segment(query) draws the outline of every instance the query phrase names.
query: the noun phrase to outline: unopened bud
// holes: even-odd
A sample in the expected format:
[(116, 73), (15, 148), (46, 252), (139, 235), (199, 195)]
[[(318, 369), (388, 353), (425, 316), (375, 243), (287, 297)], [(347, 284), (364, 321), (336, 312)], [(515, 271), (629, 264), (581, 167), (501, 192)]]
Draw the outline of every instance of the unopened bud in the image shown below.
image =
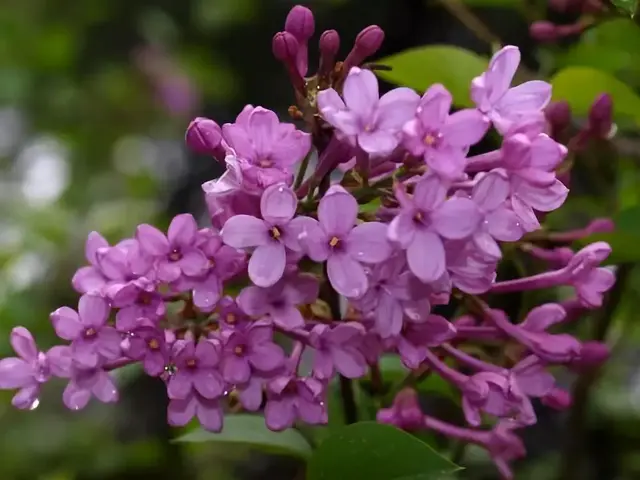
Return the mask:
[(185, 140), (188, 147), (196, 153), (201, 154), (214, 155), (220, 144), (222, 139), (221, 128), (216, 122), (210, 119), (201, 117), (196, 117), (189, 125), (186, 132)]
[(272, 42), (272, 50), (276, 59), (288, 65), (293, 64), (295, 61), (296, 56), (299, 50), (299, 44), (295, 36), (289, 32), (279, 32), (274, 35)]
[(353, 48), (345, 60), (344, 65), (345, 71), (348, 72), (351, 68), (351, 67), (360, 65), (366, 58), (375, 54), (381, 46), (384, 39), (384, 32), (378, 25), (370, 25), (361, 31), (356, 38)]
[(557, 26), (551, 22), (547, 21), (537, 21), (532, 24), (529, 29), (531, 37), (535, 40), (541, 42), (554, 42), (559, 38), (559, 34)]
[(547, 406), (556, 410), (565, 410), (571, 407), (572, 402), (572, 398), (570, 393), (562, 389), (558, 388), (554, 388), (551, 392), (541, 398), (541, 403)]
[(588, 115), (589, 132), (596, 137), (604, 139), (608, 138), (613, 128), (613, 101), (610, 95), (606, 93), (603, 93), (593, 102)]
[(423, 423), (424, 415), (421, 410), (416, 391), (410, 388), (405, 388), (398, 393), (395, 398), (393, 404), (390, 408), (379, 410), (377, 414), (377, 422), (390, 424), (403, 429), (410, 430), (422, 427)]
[(604, 343), (596, 341), (588, 341), (583, 344), (579, 355), (571, 364), (572, 368), (578, 371), (589, 370), (598, 367), (608, 360), (610, 356), (610, 348)]
[(597, 218), (592, 221), (586, 228), (587, 234), (605, 233), (609, 233), (615, 231), (615, 224), (612, 219), (608, 218)]
[(340, 38), (338, 32), (335, 30), (329, 30), (322, 33), (319, 41), (320, 59), (319, 75), (326, 75), (333, 70), (335, 63), (335, 59), (340, 47)]
[(286, 18), (285, 25), (285, 31), (290, 33), (295, 36), (299, 43), (308, 41), (315, 31), (315, 23), (313, 14), (311, 10), (301, 5), (295, 5), (290, 11)]
[(547, 120), (551, 126), (554, 134), (563, 131), (570, 125), (572, 118), (572, 111), (567, 101), (559, 101), (557, 102), (552, 102), (545, 110), (545, 115)]

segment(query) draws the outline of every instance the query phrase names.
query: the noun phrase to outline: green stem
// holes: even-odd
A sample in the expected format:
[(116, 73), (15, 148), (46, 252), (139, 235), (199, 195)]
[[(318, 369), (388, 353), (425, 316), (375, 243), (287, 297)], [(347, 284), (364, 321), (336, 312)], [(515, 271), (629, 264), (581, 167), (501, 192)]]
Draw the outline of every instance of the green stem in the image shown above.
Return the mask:
[(303, 182), (305, 175), (309, 165), (311, 156), (312, 156), (313, 151), (312, 149), (305, 157), (302, 161), (300, 166), (294, 183), (293, 190), (297, 190)]

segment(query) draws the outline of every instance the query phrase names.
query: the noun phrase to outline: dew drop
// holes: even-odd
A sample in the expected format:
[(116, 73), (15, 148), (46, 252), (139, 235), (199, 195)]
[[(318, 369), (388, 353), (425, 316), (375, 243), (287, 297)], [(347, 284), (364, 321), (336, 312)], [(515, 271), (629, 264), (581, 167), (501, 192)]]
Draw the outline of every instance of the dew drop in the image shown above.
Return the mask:
[(28, 408), (28, 410), (32, 411), (39, 407), (40, 402), (38, 398), (36, 398), (31, 404)]
[(278, 188), (278, 192), (282, 193), (284, 190), (284, 186), (283, 188), (282, 186)]

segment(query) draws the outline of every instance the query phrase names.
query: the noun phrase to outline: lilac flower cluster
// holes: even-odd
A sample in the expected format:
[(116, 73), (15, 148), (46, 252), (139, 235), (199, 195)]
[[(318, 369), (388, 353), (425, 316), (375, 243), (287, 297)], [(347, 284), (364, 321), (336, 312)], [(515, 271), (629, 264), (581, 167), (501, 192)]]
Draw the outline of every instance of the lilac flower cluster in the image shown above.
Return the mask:
[[(548, 249), (535, 244), (532, 231), (560, 244), (612, 227), (603, 220), (581, 231), (550, 234), (540, 231), (541, 216), (562, 206), (569, 190), (555, 175), (568, 150), (549, 136), (545, 113), (552, 87), (541, 80), (510, 86), (521, 57), (517, 47), (507, 46), (493, 56), (486, 72), (473, 80), (470, 93), (476, 107), (451, 113), (452, 97), (443, 85), (434, 85), (421, 96), (408, 88), (397, 88), (381, 96), (372, 65), (363, 62), (379, 48), (384, 34), (375, 25), (362, 31), (344, 62), (335, 62), (340, 38), (334, 30), (320, 36), (320, 70), (308, 77), (307, 47), (315, 28), (312, 14), (305, 7), (294, 7), (273, 43), (274, 55), (283, 62), (296, 92), (297, 104), (290, 113), (305, 124), (309, 134), (263, 107), (246, 106), (233, 123), (221, 125), (201, 117), (190, 123), (185, 140), (192, 149), (226, 164), (224, 176), (203, 185), (212, 225), (201, 229), (189, 213), (176, 216), (165, 233), (148, 224), (139, 225), (133, 237), (110, 246), (98, 232), (88, 234), (85, 265), (72, 278), (73, 287), (81, 296), (77, 308), (60, 307), (50, 317), (55, 332), (66, 344), (41, 352), (25, 327), (15, 327), (10, 339), (17, 356), (0, 360), (0, 388), (18, 390), (12, 405), (25, 410), (37, 407), (40, 385), (54, 377), (68, 379), (62, 400), (71, 410), (83, 409), (92, 396), (103, 402), (115, 402), (119, 396), (110, 371), (137, 362), (147, 374), (165, 380), (169, 400), (168, 423), (180, 427), (196, 417), (207, 430), (221, 431), (230, 400), (245, 411), (263, 411), (269, 429), (284, 430), (299, 421), (313, 425), (327, 423), (327, 391), (337, 375), (354, 380), (378, 372), (381, 355), (398, 355), (409, 371), (436, 373), (460, 391), (467, 429), (422, 414), (412, 390), (400, 391), (392, 407), (379, 411), (378, 420), (408, 429), (428, 429), (487, 447), (505, 479), (512, 476), (507, 463), (525, 452), (513, 430), (536, 422), (532, 398), (561, 409), (570, 405), (570, 395), (557, 386), (548, 366), (585, 369), (605, 361), (608, 355), (607, 346), (552, 332), (552, 328), (600, 305), (615, 279), (611, 270), (600, 266), (612, 249), (600, 241), (575, 253), (568, 247)], [(487, 304), (487, 295), (556, 287), (571, 286), (575, 294), (569, 301), (536, 306), (519, 322)], [(495, 274), (506, 248), (517, 247), (549, 265), (549, 270), (532, 276), (498, 281)], [(488, 340), (519, 344), (518, 356), (501, 365), (468, 354), (463, 346)], [(479, 142), (492, 126), (503, 138), (500, 149), (469, 157), (469, 148)], [(433, 308), (453, 301), (467, 309), (462, 316), (450, 320), (433, 313)], [(310, 372), (301, 372), (302, 354), (311, 353)], [(488, 417), (499, 420), (491, 431), (479, 428)], [(361, 206), (380, 201), (375, 213)], [(313, 171), (307, 172), (311, 156), (318, 158)]]

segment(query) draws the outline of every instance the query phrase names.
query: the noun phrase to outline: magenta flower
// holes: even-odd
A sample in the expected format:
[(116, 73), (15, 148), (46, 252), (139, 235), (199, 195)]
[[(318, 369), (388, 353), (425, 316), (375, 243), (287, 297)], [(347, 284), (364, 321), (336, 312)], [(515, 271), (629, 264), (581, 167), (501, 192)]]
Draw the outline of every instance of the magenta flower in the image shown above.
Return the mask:
[(79, 268), (72, 278), (72, 284), (75, 290), (82, 294), (92, 292), (101, 292), (103, 288), (108, 281), (104, 274), (101, 270), (98, 261), (97, 254), (98, 250), (109, 248), (109, 243), (97, 232), (91, 231), (88, 236), (85, 245), (85, 256), (90, 265)]
[(535, 355), (529, 355), (520, 361), (510, 369), (510, 374), (514, 379), (522, 393), (530, 397), (544, 397), (552, 391), (555, 386), (555, 380), (552, 374), (546, 371), (544, 363)]
[(195, 220), (191, 214), (182, 214), (175, 216), (169, 227), (167, 236), (151, 225), (145, 224), (139, 225), (136, 231), (136, 237), (142, 250), (148, 255), (155, 259), (155, 270), (158, 280), (165, 282), (175, 282), (183, 276), (194, 277), (203, 274), (208, 266), (207, 260), (202, 252), (195, 246), (198, 228)]
[(116, 328), (122, 332), (127, 332), (134, 329), (138, 326), (138, 319), (145, 318), (156, 322), (164, 315), (166, 310), (163, 298), (156, 290), (156, 285), (148, 279), (142, 277), (119, 287), (111, 296), (112, 300), (112, 307), (121, 309), (116, 314)]
[(37, 407), (39, 402), (38, 398), (41, 384), (49, 380), (52, 375), (61, 376), (60, 368), (56, 368), (59, 364), (58, 359), (66, 347), (58, 346), (51, 349), (46, 353), (39, 351), (30, 332), (25, 327), (16, 327), (11, 330), (10, 339), (11, 345), (18, 356), (0, 359), (0, 389), (18, 389), (12, 400), (12, 406), (21, 409), (33, 409)]
[(165, 366), (169, 364), (170, 350), (167, 344), (164, 331), (156, 327), (153, 322), (146, 319), (141, 319), (140, 326), (133, 330), (123, 343), (123, 351), (127, 357), (141, 362), (144, 370), (149, 376), (160, 376), (165, 370)]
[(225, 124), (222, 128), (223, 136), (231, 150), (233, 154), (253, 167), (268, 170), (278, 170), (287, 172), (309, 152), (311, 145), (311, 136), (307, 133), (297, 130), (293, 124), (287, 123), (280, 123), (275, 113), (262, 107), (253, 107), (248, 105), (237, 118), (235, 124)]
[(506, 46), (493, 55), (486, 72), (474, 79), (471, 86), (471, 96), (478, 109), (489, 117), (498, 131), (505, 133), (515, 123), (528, 116), (540, 115), (551, 99), (551, 85), (542, 81), (529, 81), (515, 87), (510, 87), (512, 81), (520, 62), (520, 53), (518, 48), (514, 46)]
[(218, 322), (222, 330), (227, 329), (236, 329), (243, 330), (253, 323), (251, 319), (238, 305), (235, 299), (230, 296), (224, 296), (218, 303), (218, 310), (219, 314), (218, 318)]
[(511, 431), (521, 425), (517, 423), (506, 419), (498, 423), (492, 430), (481, 432), (481, 443), (488, 451), (490, 455), (501, 475), (506, 480), (513, 480), (513, 474), (508, 463), (514, 460), (525, 456), (526, 452), (524, 445), (520, 438)]
[(194, 390), (202, 396), (209, 399), (215, 399), (223, 395), (225, 388), (225, 384), (218, 370), (221, 355), (219, 344), (213, 340), (202, 339), (196, 344), (190, 340), (183, 340), (177, 341), (172, 345), (171, 359), (176, 369), (169, 379), (167, 387), (169, 399), (186, 399)]
[(291, 330), (304, 326), (304, 320), (297, 306), (315, 301), (318, 295), (319, 287), (317, 280), (313, 277), (308, 275), (294, 275), (285, 277), (271, 287), (265, 288), (250, 286), (243, 289), (237, 297), (238, 306), (248, 315), (261, 317), (268, 315), (277, 326), (286, 330)]
[(472, 294), (479, 294), (484, 293), (490, 289), (495, 280), (496, 276), (497, 261), (495, 257), (487, 255), (483, 250), (479, 249), (475, 241), (450, 241), (445, 242), (446, 260), (449, 280), (454, 286), (467, 293)]
[(424, 282), (432, 282), (438, 280), (445, 272), (446, 263), (444, 243), (441, 237), (452, 239), (466, 238), (475, 232), (481, 219), (480, 213), (474, 202), (468, 198), (454, 197), (446, 200), (447, 188), (436, 175), (428, 175), (423, 177), (416, 183), (413, 197), (408, 196), (400, 186), (396, 190), (396, 196), (401, 206), (400, 212), (389, 225), (388, 234), (389, 239), (406, 250), (407, 260), (411, 272)]
[(449, 115), (452, 102), (452, 96), (441, 84), (435, 84), (428, 89), (423, 96), (417, 109), (416, 117), (405, 124), (403, 129), (405, 146), (413, 155), (423, 157), (429, 168), (447, 180), (456, 180), (464, 174), (466, 163), (466, 157), (469, 147), (480, 141), (488, 129), (489, 121), (482, 113), (475, 109), (465, 109)]
[(293, 218), (297, 207), (297, 198), (294, 192), (284, 184), (278, 184), (268, 187), (263, 193), (260, 204), (262, 219), (247, 215), (237, 215), (229, 219), (225, 224), (221, 233), (223, 241), (228, 245), (235, 248), (257, 247), (251, 255), (248, 266), (249, 276), (253, 283), (261, 287), (268, 287), (274, 285), (283, 275), (286, 263), (286, 249), (299, 252), (300, 248), (297, 237), (303, 220)]
[(273, 342), (273, 329), (269, 322), (263, 320), (254, 323), (245, 330), (228, 330), (221, 332), (223, 343), (223, 348), (221, 364), (221, 370), (224, 380), (234, 385), (243, 384), (249, 381), (253, 370), (261, 372), (270, 372), (284, 365), (285, 355), (281, 347)]
[(400, 139), (400, 132), (405, 123), (413, 117), (419, 102), (419, 96), (409, 88), (397, 88), (379, 97), (378, 83), (375, 74), (369, 70), (352, 67), (348, 74), (343, 87), (344, 102), (333, 88), (320, 91), (317, 97), (318, 107), (325, 120), (333, 126), (354, 145), (358, 145), (361, 149), (370, 154), (389, 154), (398, 146)]
[(119, 358), (121, 354), (120, 344), (122, 336), (112, 327), (107, 325), (110, 309), (108, 302), (104, 299), (94, 294), (85, 294), (79, 300), (77, 312), (69, 307), (62, 307), (53, 312), (50, 317), (57, 335), (62, 339), (72, 341), (71, 350), (75, 361), (80, 365), (87, 368), (93, 368), (102, 360), (113, 360)]
[(377, 412), (376, 419), (379, 423), (389, 424), (405, 430), (416, 430), (424, 427), (424, 415), (420, 407), (418, 396), (416, 391), (411, 388), (405, 388), (398, 393), (395, 397), (391, 407), (381, 409)]
[(370, 222), (362, 223), (354, 227), (358, 213), (358, 205), (356, 199), (340, 186), (335, 185), (331, 187), (320, 201), (318, 209), (318, 221), (307, 217), (301, 217), (301, 232), (299, 236), (300, 244), (311, 259), (317, 262), (327, 261), (327, 272), (329, 281), (337, 292), (346, 297), (357, 298), (363, 295), (368, 289), (368, 280), (362, 264), (377, 264), (387, 259), (392, 254), (392, 247), (387, 240), (387, 225), (379, 222)]
[(81, 410), (87, 405), (92, 396), (96, 397), (100, 401), (104, 403), (112, 403), (118, 401), (119, 395), (114, 381), (110, 374), (98, 366), (91, 368), (81, 368), (71, 363), (68, 373), (70, 380), (63, 392), (63, 402), (70, 410)]
[(528, 183), (538, 186), (549, 186), (556, 181), (555, 171), (567, 154), (567, 148), (555, 141), (546, 134), (536, 131), (530, 131), (525, 133), (517, 133), (507, 136), (504, 140), (500, 152), (502, 159), (501, 166), (507, 170), (510, 174)]
[(193, 417), (196, 417), (204, 429), (214, 432), (221, 432), (223, 425), (223, 412), (218, 398), (208, 398), (199, 394), (197, 390), (191, 390), (185, 398), (180, 398), (170, 399), (168, 407), (167, 418), (168, 424), (177, 427), (187, 425)]
[(569, 278), (569, 282), (575, 289), (579, 299), (583, 306), (590, 308), (598, 308), (602, 306), (603, 296), (615, 283), (615, 274), (610, 269), (598, 266), (611, 254), (611, 246), (604, 242), (595, 242), (585, 247), (576, 253), (565, 269)]
[(432, 314), (427, 317), (425, 321), (418, 323), (414, 322), (406, 323), (400, 335), (396, 340), (396, 347), (402, 361), (407, 368), (414, 369), (418, 368), (425, 359), (428, 348), (436, 347), (454, 338), (456, 334), (456, 330), (454, 326), (442, 316)]
[(364, 326), (356, 322), (339, 323), (334, 328), (324, 324), (318, 324), (311, 330), (309, 338), (309, 345), (314, 348), (313, 375), (320, 380), (330, 380), (336, 371), (347, 378), (358, 378), (364, 376), (367, 370), (367, 364), (364, 356), (361, 352), (362, 342), (365, 332)]
[(328, 414), (326, 408), (324, 387), (322, 383), (312, 377), (300, 378), (288, 376), (280, 376), (270, 381), (267, 385), (267, 401), (264, 412), (266, 423), (269, 429), (279, 431), (292, 427), (297, 418), (308, 424), (312, 425), (325, 424), (328, 420)]

